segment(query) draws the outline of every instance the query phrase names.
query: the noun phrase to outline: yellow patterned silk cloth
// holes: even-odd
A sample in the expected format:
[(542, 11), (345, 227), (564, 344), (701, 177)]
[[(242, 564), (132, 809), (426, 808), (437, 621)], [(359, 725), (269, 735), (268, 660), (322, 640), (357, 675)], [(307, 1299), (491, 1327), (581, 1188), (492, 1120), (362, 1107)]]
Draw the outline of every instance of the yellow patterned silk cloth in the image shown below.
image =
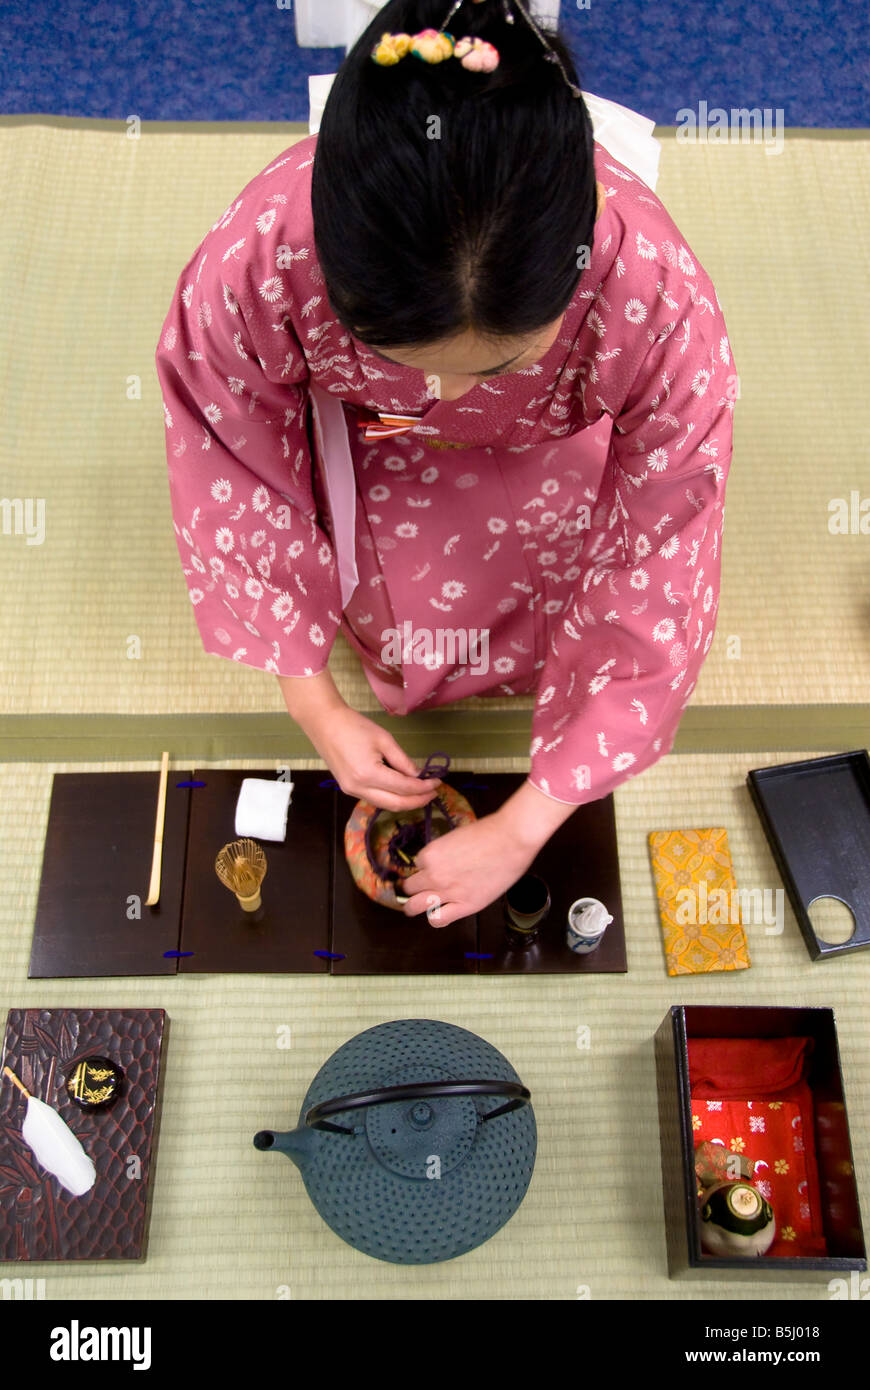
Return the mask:
[(671, 976), (747, 969), (751, 964), (740, 909), (740, 902), (725, 828), (652, 831), (648, 838), (666, 954), (667, 973)]

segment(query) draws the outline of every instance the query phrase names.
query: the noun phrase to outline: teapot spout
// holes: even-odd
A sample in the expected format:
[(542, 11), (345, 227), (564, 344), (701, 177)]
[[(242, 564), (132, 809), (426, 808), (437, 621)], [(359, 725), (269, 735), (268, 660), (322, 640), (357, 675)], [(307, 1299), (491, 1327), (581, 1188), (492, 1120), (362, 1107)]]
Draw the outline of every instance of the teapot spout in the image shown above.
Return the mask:
[(302, 1169), (305, 1162), (312, 1154), (313, 1131), (303, 1126), (296, 1130), (282, 1133), (264, 1130), (257, 1133), (253, 1140), (254, 1146), (261, 1150), (272, 1150), (284, 1153)]

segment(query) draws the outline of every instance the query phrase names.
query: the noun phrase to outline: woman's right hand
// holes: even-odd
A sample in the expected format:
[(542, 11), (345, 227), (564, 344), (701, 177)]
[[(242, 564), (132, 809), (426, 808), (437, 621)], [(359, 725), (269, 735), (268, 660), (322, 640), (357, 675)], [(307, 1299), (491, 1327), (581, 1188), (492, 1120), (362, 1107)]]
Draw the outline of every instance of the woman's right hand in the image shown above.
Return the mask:
[(389, 732), (344, 702), (327, 671), (318, 676), (307, 678), (279, 678), (289, 712), (305, 733), (329, 768), (344, 793), (368, 801), (382, 809), (400, 811), (422, 807), (432, 800), (441, 781), (437, 778), (419, 779), (417, 767)]

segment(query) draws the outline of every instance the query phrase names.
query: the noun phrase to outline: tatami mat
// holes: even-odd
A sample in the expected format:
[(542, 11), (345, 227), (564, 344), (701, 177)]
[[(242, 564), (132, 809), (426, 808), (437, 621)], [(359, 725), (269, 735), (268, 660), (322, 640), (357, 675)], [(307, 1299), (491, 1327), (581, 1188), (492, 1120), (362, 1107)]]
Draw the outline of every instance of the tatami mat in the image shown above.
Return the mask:
[[(152, 358), (177, 277), (196, 246), (241, 188), (299, 135), (286, 128), (144, 126), (135, 140), (120, 123), (0, 120), (0, 158), (5, 196), (0, 232), (0, 266), (5, 310), (0, 327), (4, 420), (0, 459), (3, 497), (44, 500), (46, 530), (41, 545), (15, 535), (0, 535), (0, 646), (6, 658), (0, 707), (8, 714), (283, 711), (275, 678), (203, 652), (178, 559), (169, 506), (161, 399)], [(714, 279), (726, 316), (742, 386), (725, 531), (724, 578), (717, 634), (693, 698), (693, 705), (863, 703), (870, 684), (867, 536), (829, 533), (829, 503), (870, 489), (865, 442), (870, 432), (866, 375), (870, 273), (870, 142), (865, 138), (811, 138), (787, 132), (782, 153), (769, 155), (761, 145), (682, 146), (664, 129), (659, 192), (689, 244)], [(354, 655), (340, 638), (330, 664), (342, 692), (358, 709), (378, 708)], [(140, 639), (141, 657), (129, 659), (130, 638)]]
[[(820, 964), (811, 962), (786, 900), (781, 935), (747, 925), (753, 968), (736, 974), (668, 979), (665, 970), (646, 836), (652, 828), (726, 825), (739, 889), (777, 889), (782, 886), (745, 786), (746, 770), (780, 760), (762, 753), (753, 757), (671, 755), (615, 793), (629, 970), (625, 976), (449, 979), (426, 977), (349, 978), (204, 976), (157, 980), (25, 981), (53, 771), (115, 770), (108, 764), (19, 764), (0, 767), (0, 830), (5, 852), (6, 890), (0, 898), (0, 1018), (10, 1006), (162, 1006), (171, 1018), (149, 1255), (142, 1266), (31, 1266), (27, 1273), (45, 1278), (47, 1299), (275, 1299), (284, 1285), (295, 1299), (574, 1300), (583, 1285), (592, 1299), (829, 1299), (826, 1277), (807, 1283), (750, 1281), (674, 1282), (667, 1280), (652, 1036), (674, 1003), (834, 1005), (857, 1175), (866, 1224), (870, 1210), (870, 1065), (866, 1022), (870, 1005), (870, 951)], [(441, 1266), (401, 1268), (372, 1260), (346, 1246), (319, 1219), (291, 1162), (253, 1149), (252, 1136), (260, 1127), (292, 1128), (309, 1082), (325, 1059), (349, 1037), (382, 1021), (407, 1017), (440, 1018), (477, 1032), (505, 1053), (531, 1091), (539, 1133), (538, 1160), (529, 1193), (511, 1223), (477, 1251)], [(276, 1041), (282, 1025), (291, 1028), (292, 1047), (281, 1051)], [(577, 1049), (577, 1029), (591, 1029), (589, 1049)]]

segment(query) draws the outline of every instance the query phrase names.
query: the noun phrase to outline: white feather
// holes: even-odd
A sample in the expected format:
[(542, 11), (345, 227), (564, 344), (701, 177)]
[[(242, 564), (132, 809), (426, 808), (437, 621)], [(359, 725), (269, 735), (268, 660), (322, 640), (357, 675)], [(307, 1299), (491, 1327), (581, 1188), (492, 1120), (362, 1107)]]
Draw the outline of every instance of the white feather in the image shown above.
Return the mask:
[(80, 1196), (89, 1191), (96, 1181), (96, 1169), (81, 1144), (57, 1112), (36, 1098), (30, 1095), (22, 1131), (22, 1135), (38, 1162), (56, 1177), (63, 1187), (75, 1196)]

